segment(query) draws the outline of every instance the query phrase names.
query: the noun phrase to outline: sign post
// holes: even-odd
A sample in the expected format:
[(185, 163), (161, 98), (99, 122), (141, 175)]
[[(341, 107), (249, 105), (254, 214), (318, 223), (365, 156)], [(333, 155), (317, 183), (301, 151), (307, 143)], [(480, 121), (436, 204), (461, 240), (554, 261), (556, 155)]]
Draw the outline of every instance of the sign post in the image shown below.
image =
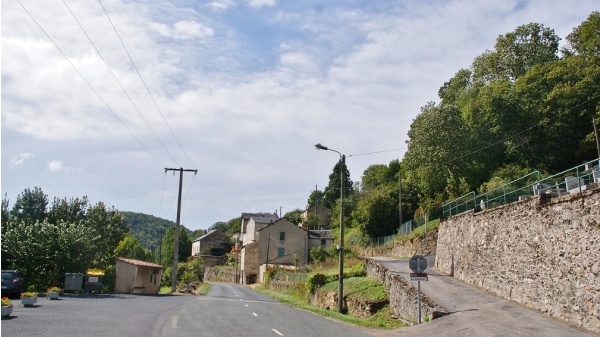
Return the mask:
[(420, 281), (428, 281), (428, 275), (424, 272), (427, 267), (427, 261), (424, 256), (414, 255), (409, 261), (409, 268), (414, 272), (410, 274), (411, 281), (417, 281), (418, 285), (417, 286), (418, 308), (418, 324), (421, 324), (421, 300)]

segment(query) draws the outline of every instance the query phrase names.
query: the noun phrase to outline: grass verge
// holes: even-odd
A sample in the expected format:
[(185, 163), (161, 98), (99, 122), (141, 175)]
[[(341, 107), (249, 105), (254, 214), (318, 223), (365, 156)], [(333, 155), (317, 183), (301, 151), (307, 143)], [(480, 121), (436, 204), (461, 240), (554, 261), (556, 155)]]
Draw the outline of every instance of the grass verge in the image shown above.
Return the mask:
[(392, 329), (404, 326), (400, 321), (391, 317), (391, 310), (389, 306), (382, 309), (380, 312), (373, 316), (368, 318), (358, 318), (342, 314), (336, 311), (331, 311), (313, 306), (306, 299), (291, 291), (278, 291), (272, 290), (264, 286), (252, 287), (257, 291), (265, 295), (273, 298), (281, 302), (297, 308), (312, 312), (326, 317), (368, 328), (383, 329)]

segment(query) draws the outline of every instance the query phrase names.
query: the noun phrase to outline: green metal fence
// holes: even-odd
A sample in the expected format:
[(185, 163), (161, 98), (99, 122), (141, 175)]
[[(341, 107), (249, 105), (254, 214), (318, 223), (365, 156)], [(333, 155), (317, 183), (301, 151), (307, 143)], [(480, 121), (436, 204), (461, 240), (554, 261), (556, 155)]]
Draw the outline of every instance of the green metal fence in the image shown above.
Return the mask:
[(593, 160), (548, 177), (542, 178), (539, 171), (535, 171), (490, 191), (479, 195), (471, 192), (460, 197), (443, 205), (443, 216), (448, 217), (474, 209), (487, 209), (492, 208), (536, 195), (545, 194), (553, 197), (576, 193), (580, 193), (585, 189), (598, 187), (597, 184), (600, 184), (600, 158)]

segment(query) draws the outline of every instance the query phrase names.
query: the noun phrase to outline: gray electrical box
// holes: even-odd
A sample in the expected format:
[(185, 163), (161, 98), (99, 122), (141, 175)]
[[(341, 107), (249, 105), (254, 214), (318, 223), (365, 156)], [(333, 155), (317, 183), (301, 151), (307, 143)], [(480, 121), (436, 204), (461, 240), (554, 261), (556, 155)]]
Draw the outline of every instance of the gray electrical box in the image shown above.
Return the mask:
[(409, 260), (409, 268), (415, 273), (423, 273), (427, 268), (427, 261), (424, 256), (416, 255)]

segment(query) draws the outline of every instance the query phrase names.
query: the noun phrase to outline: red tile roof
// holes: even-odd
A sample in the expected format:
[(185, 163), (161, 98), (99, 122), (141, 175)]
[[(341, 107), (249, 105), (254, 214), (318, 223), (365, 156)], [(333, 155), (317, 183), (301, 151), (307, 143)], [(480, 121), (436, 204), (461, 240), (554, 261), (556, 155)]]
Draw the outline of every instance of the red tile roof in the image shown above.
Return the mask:
[(163, 266), (156, 264), (139, 260), (128, 258), (123, 258), (119, 257), (116, 259), (133, 265), (145, 267), (160, 268), (164, 268)]

